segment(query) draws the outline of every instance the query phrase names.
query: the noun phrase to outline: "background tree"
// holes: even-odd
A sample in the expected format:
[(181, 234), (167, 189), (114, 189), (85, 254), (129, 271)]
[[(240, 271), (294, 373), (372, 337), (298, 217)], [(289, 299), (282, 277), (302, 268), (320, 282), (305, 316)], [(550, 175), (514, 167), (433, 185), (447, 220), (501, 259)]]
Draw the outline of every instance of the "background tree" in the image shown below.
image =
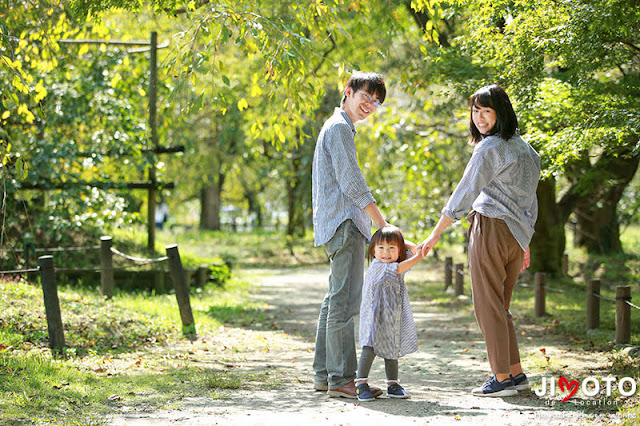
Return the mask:
[[(472, 24), (478, 30), (471, 37), (473, 52), (486, 59), (485, 64), (497, 71), (498, 80), (509, 86), (515, 95), (522, 120), (522, 127), (542, 155), (545, 168), (545, 181), (540, 185), (538, 194), (545, 202), (533, 247), (537, 255), (534, 267), (558, 272), (560, 255), (564, 248), (563, 226), (572, 211), (576, 213), (583, 238), (578, 241), (592, 251), (613, 252), (621, 250), (616, 208), (623, 191), (637, 170), (637, 147), (640, 119), (637, 92), (639, 88), (640, 30), (639, 11), (634, 1), (585, 1), (577, 0), (561, 3), (550, 1), (489, 4), (485, 2), (478, 3)], [(557, 186), (554, 182), (560, 174), (565, 174), (569, 184), (561, 198), (557, 196)]]
[[(34, 147), (38, 126), (33, 125), (26, 138), (12, 121), (19, 117), (47, 118), (57, 89), (63, 102), (81, 89), (75, 105), (58, 105), (72, 112), (78, 105), (95, 105), (97, 92), (106, 100), (90, 132), (78, 123), (56, 127), (56, 138), (88, 134), (92, 147), (55, 147), (65, 155), (58, 170), (76, 179), (94, 177), (89, 160), (71, 162), (70, 153), (125, 146), (139, 156), (107, 163), (106, 176), (143, 176), (148, 165), (136, 169), (149, 137), (144, 122), (144, 66), (127, 55), (120, 57), (104, 45), (105, 58), (88, 51), (81, 54), (83, 66), (53, 70), (42, 48), (36, 52), (28, 42), (43, 16), (58, 16), (70, 37), (85, 36), (82, 21), (105, 23), (104, 37), (157, 29), (165, 40), (171, 39), (170, 49), (162, 53), (161, 140), (168, 142), (185, 141), (187, 155), (157, 165), (166, 178), (179, 181), (176, 200), (192, 199), (209, 187), (211, 196), (201, 204), (218, 210), (224, 201), (250, 206), (258, 218), (267, 193), (281, 195), (267, 200), (289, 210), (290, 235), (308, 230), (310, 193), (308, 188), (309, 160), (319, 126), (331, 111), (326, 97), (341, 92), (350, 72), (360, 69), (383, 71), (390, 90), (387, 102), (374, 118), (358, 125), (358, 152), (366, 177), (387, 217), (420, 238), (427, 232), (459, 178), (472, 150), (467, 144), (468, 96), (482, 85), (497, 82), (505, 87), (515, 104), (523, 133), (543, 157), (544, 178), (539, 187), (540, 215), (533, 245), (535, 270), (559, 271), (567, 220), (576, 217), (579, 239), (592, 251), (620, 251), (618, 217), (634, 217), (634, 208), (625, 192), (637, 169), (638, 113), (639, 12), (633, 0), (506, 1), (428, 0), (401, 1), (343, 0), (290, 4), (267, 0), (180, 2), (167, 0), (150, 2), (147, 10), (140, 1), (117, 0), (100, 2), (86, 0), (70, 2), (76, 18), (70, 20), (62, 3), (35, 7), (14, 15), (17, 19), (3, 40), (3, 76), (9, 87), (2, 125), (15, 147)], [(39, 78), (66, 69), (91, 88), (56, 78)], [(61, 35), (56, 24), (47, 22), (53, 41), (46, 45), (54, 50)], [(27, 49), (45, 65), (25, 70)], [(203, 222), (214, 229), (220, 225), (215, 216), (203, 211)], [(32, 160), (47, 176), (46, 161)], [(20, 83), (29, 81), (33, 90), (25, 92)], [(461, 228), (448, 235), (463, 238)], [(132, 167), (116, 168), (119, 161)], [(7, 162), (16, 170), (25, 166)], [(117, 62), (129, 59), (128, 68)], [(65, 57), (56, 50), (56, 61)], [(131, 205), (142, 203), (134, 196)]]

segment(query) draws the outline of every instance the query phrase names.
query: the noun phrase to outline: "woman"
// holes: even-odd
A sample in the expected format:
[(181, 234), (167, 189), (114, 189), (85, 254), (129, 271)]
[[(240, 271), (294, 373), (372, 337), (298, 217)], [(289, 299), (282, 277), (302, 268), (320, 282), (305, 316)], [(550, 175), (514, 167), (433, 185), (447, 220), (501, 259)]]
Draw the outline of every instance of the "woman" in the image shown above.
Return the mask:
[(437, 225), (419, 247), (425, 256), (436, 244), (443, 231), (471, 208), (472, 212), (467, 217), (470, 223), (469, 234), (469, 258), (474, 308), (478, 324), (485, 338), (489, 362), (494, 375), (483, 385), (471, 391), (474, 395), (499, 397), (516, 395), (518, 390), (528, 390), (529, 384), (521, 366), (515, 330), (509, 308), (513, 288), (521, 271), (528, 266), (528, 246), (533, 235), (537, 212), (536, 190), (540, 174), (540, 158), (536, 151), (519, 136), (517, 118), (506, 92), (498, 84), (480, 88), (470, 99), (471, 116), (469, 125), (474, 152), (459, 183), (450, 198)]

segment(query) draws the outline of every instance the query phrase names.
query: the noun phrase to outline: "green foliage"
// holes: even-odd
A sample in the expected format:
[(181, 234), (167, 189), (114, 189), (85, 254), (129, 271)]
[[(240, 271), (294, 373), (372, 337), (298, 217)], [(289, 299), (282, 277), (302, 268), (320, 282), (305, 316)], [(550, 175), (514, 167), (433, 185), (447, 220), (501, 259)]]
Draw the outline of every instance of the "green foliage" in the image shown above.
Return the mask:
[[(402, 226), (412, 239), (421, 239), (438, 215), (468, 159), (466, 98), (481, 85), (497, 82), (505, 86), (515, 105), (522, 131), (542, 155), (545, 178), (563, 178), (560, 192), (578, 195), (594, 194), (592, 210), (606, 199), (606, 189), (621, 184), (621, 179), (592, 166), (604, 154), (630, 161), (637, 156), (640, 121), (638, 56), (639, 10), (632, 0), (504, 1), (421, 1), (334, 0), (301, 4), (263, 0), (185, 2), (172, 0), (123, 0), (44, 3), (14, 0), (1, 19), (0, 79), (8, 89), (0, 107), (0, 161), (9, 197), (3, 208), (8, 215), (4, 231), (14, 243), (27, 232), (39, 241), (70, 244), (82, 230), (88, 234), (130, 224), (144, 214), (143, 194), (111, 187), (96, 188), (89, 185), (41, 194), (20, 190), (20, 180), (32, 184), (148, 179), (152, 162), (159, 181), (176, 181), (176, 191), (163, 191), (173, 208), (215, 189), (211, 205), (231, 204), (251, 211), (259, 224), (268, 212), (287, 210), (298, 234), (309, 227), (308, 174), (311, 148), (334, 93), (339, 93), (352, 69), (383, 71), (390, 90), (384, 108), (358, 127), (358, 150), (368, 182), (389, 220)], [(185, 154), (163, 161), (145, 152), (151, 141), (146, 117), (148, 58), (106, 44), (95, 46), (62, 44), (62, 38), (147, 39), (152, 29), (171, 47), (159, 52), (159, 139), (162, 145), (186, 145)], [(635, 217), (636, 206), (627, 196), (621, 205), (623, 218)], [(463, 228), (457, 228), (451, 238), (463, 240)]]
[(230, 269), (228, 265), (224, 263), (213, 264), (208, 266), (209, 276), (209, 281), (220, 287), (224, 287), (226, 282), (228, 281), (231, 276)]
[(559, 3), (555, 1), (504, 3), (479, 2), (471, 24), (476, 30), (470, 37), (472, 53), (480, 57), (494, 70), (496, 80), (502, 82), (514, 96), (524, 129), (534, 134), (533, 140), (547, 162), (547, 173), (565, 169), (580, 152), (599, 147), (616, 151), (636, 141), (640, 133), (637, 93), (640, 81), (635, 64), (638, 60), (637, 36), (640, 32), (637, 6), (628, 0), (613, 1), (609, 0), (596, 1), (573, 0)]
[[(131, 223), (134, 218), (124, 200), (127, 195), (113, 190), (122, 182), (144, 173), (146, 162), (141, 153), (146, 130), (145, 106), (140, 100), (146, 86), (145, 78), (146, 62), (139, 57), (126, 55), (122, 49), (98, 45), (66, 45), (61, 38), (72, 37), (101, 38), (105, 36), (104, 27), (72, 25), (65, 13), (54, 9), (37, 11), (35, 7), (22, 12), (14, 12), (16, 21), (7, 22), (5, 40), (16, 40), (3, 45), (5, 52), (13, 58), (34, 65), (24, 69), (26, 81), (37, 81), (34, 116), (21, 120), (20, 115), (11, 113), (12, 106), (7, 104), (2, 125), (13, 145), (12, 149), (29, 167), (32, 173), (28, 175), (3, 174), (3, 190), (10, 195), (3, 202), (3, 232), (10, 241), (28, 233), (42, 246), (71, 245), (91, 234), (97, 235), (100, 229)], [(44, 38), (39, 29), (20, 31), (20, 23), (37, 18), (38, 14), (55, 15), (54, 28)], [(24, 190), (34, 186), (42, 189), (64, 187), (62, 191), (35, 192)], [(7, 212), (24, 212), (27, 221), (16, 215), (7, 215)], [(27, 34), (34, 43), (24, 45)]]

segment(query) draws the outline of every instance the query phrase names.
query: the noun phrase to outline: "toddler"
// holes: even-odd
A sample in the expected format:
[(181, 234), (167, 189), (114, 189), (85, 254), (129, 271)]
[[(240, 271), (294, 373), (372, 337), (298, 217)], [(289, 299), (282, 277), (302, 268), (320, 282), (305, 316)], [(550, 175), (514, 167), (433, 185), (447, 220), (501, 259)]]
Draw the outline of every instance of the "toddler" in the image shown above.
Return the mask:
[(398, 360), (401, 356), (417, 351), (417, 334), (404, 280), (404, 274), (424, 257), (412, 242), (405, 241), (399, 228), (388, 225), (377, 230), (372, 237), (367, 253), (368, 260), (372, 261), (367, 271), (363, 287), (360, 314), (359, 338), (362, 349), (356, 380), (356, 392), (359, 401), (371, 401), (375, 399), (367, 382), (372, 363), (376, 355), (385, 359), (385, 368), (387, 380), (387, 395), (392, 398), (410, 398), (409, 393), (405, 391), (398, 381)]

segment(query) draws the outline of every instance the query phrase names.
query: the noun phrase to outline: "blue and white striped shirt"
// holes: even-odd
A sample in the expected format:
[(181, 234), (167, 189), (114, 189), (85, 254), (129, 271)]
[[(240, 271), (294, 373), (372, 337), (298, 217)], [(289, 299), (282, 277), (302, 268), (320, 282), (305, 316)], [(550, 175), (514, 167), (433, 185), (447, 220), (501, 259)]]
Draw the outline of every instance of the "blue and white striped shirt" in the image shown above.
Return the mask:
[(498, 136), (489, 136), (478, 143), (475, 147), (472, 156), (467, 165), (462, 178), (441, 213), (457, 222), (470, 208), (487, 217), (504, 220), (512, 234), (523, 250), (527, 249), (534, 233), (534, 226), (537, 219), (538, 209), (536, 191), (540, 175), (540, 156), (518, 133), (507, 141)]
[(368, 204), (376, 202), (362, 175), (358, 162), (355, 141), (355, 127), (346, 112), (341, 108), (335, 108), (334, 113), (324, 124), (318, 136), (313, 159), (312, 184), (313, 222), (316, 247), (322, 245), (331, 239), (340, 225), (347, 219), (351, 219), (368, 242), (371, 237), (371, 219), (364, 209)]
[[(386, 359), (398, 359), (407, 354), (416, 352), (418, 348), (417, 333), (404, 280), (405, 273), (397, 274), (398, 262), (384, 263), (374, 258), (367, 271), (363, 287), (360, 314), (359, 336), (360, 346), (369, 346), (373, 348), (375, 354)], [(408, 251), (408, 256), (413, 255)]]

